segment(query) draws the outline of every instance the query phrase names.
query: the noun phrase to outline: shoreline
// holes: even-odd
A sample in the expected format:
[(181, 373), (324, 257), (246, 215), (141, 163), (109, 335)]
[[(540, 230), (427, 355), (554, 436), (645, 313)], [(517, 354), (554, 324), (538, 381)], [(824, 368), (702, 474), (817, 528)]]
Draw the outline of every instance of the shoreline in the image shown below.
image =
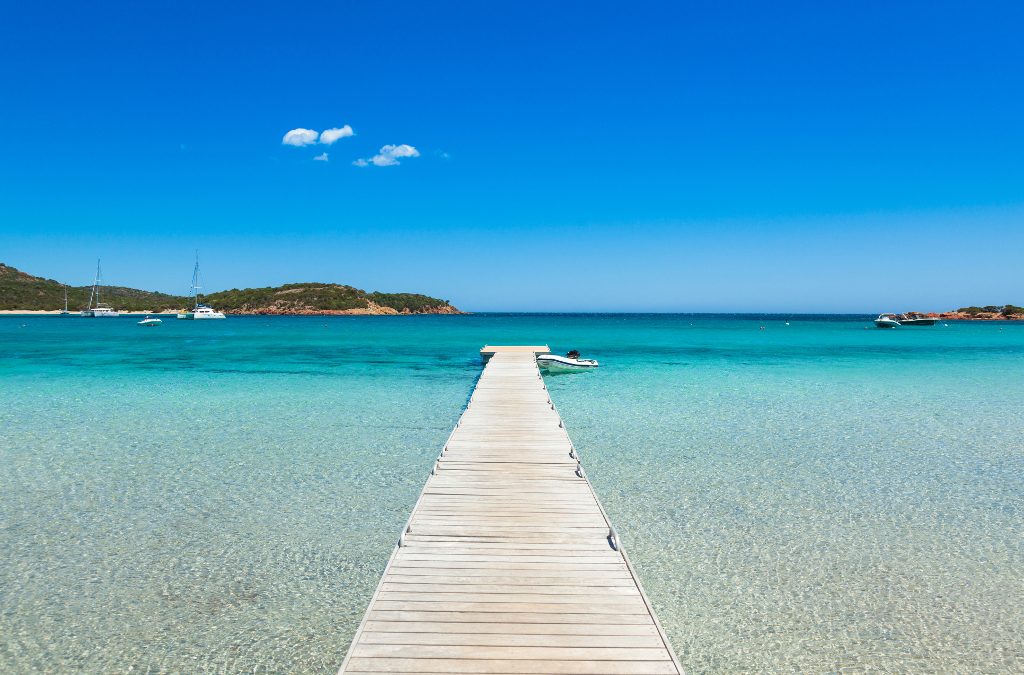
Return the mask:
[(929, 318), (936, 318), (942, 320), (965, 321), (1024, 321), (1024, 315), (1005, 315), (986, 313), (982, 315), (970, 315), (958, 312), (948, 312), (933, 316), (930, 314), (925, 316)]
[[(384, 307), (375, 308), (360, 308), (345, 310), (306, 310), (290, 311), (267, 309), (240, 311), (224, 311), (226, 316), (406, 316), (429, 315), (467, 315), (471, 313), (456, 310), (452, 311), (424, 311), (420, 312), (400, 311)], [(0, 310), (0, 316), (63, 316), (80, 317), (81, 310), (71, 311), (66, 314), (62, 314), (61, 310)], [(176, 316), (180, 310), (162, 311), (118, 311), (119, 316)]]
[[(70, 311), (65, 315), (61, 313), (61, 310), (0, 310), (0, 315), (34, 315), (57, 316), (80, 316), (81, 310)], [(129, 311), (120, 311), (118, 315), (125, 316), (134, 316), (157, 315), (163, 316), (174, 315), (177, 312), (151, 312)]]

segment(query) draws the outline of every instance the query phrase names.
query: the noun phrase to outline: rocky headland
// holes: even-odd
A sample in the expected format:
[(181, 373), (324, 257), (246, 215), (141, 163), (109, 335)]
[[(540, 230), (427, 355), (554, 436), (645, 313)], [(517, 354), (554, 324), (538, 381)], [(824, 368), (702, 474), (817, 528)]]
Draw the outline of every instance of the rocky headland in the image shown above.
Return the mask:
[(1013, 305), (1005, 305), (1003, 306), (988, 306), (980, 307), (974, 306), (961, 308), (956, 310), (939, 313), (923, 313), (926, 317), (948, 320), (994, 321), (999, 320), (1024, 320), (1024, 308)]

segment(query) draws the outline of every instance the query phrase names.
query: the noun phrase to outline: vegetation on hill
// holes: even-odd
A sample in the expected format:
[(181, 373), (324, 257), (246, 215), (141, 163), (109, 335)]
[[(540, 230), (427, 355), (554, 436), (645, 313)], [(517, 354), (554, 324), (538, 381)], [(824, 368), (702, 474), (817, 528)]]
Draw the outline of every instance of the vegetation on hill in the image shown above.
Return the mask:
[[(323, 312), (377, 313), (460, 313), (446, 301), (419, 294), (367, 292), (347, 285), (316, 283), (296, 283), (277, 287), (227, 290), (204, 296), (204, 301), (224, 312), (264, 314), (305, 314)], [(58, 310), (64, 308), (64, 286), (56, 281), (30, 275), (0, 262), (0, 310)], [(123, 287), (103, 286), (101, 299), (121, 311), (158, 311), (182, 309), (192, 304), (190, 298)], [(79, 311), (88, 305), (91, 287), (69, 287), (67, 289), (69, 311)]]
[(224, 311), (250, 311), (262, 308), (293, 309), (315, 308), (325, 310), (347, 310), (366, 307), (368, 303), (359, 295), (365, 293), (349, 286), (321, 284), (287, 284), (280, 287), (271, 287), (227, 290), (204, 296), (204, 301)]
[(400, 312), (418, 313), (432, 310), (440, 306), (451, 307), (447, 300), (441, 300), (420, 294), (371, 292), (367, 296), (370, 301), (381, 306), (393, 308)]
[(981, 307), (975, 306), (960, 308), (957, 312), (973, 316), (977, 316), (986, 314), (993, 315), (1013, 316), (1014, 315), (1024, 315), (1024, 307), (1009, 304), (1002, 306), (987, 306)]
[(272, 311), (282, 313), (304, 313), (312, 311), (372, 311), (374, 307), (391, 309), (399, 313), (457, 312), (446, 301), (419, 294), (392, 294), (375, 292), (371, 293), (346, 285), (313, 283), (296, 283), (275, 287), (223, 291), (205, 296), (205, 300), (219, 309), (230, 312), (255, 312)]
[[(57, 281), (33, 276), (0, 262), (0, 310), (60, 310), (64, 308), (64, 286)], [(101, 300), (123, 311), (158, 311), (162, 309), (183, 307), (186, 298), (124, 287), (103, 286)], [(68, 311), (78, 311), (88, 306), (91, 286), (79, 287), (67, 286)]]

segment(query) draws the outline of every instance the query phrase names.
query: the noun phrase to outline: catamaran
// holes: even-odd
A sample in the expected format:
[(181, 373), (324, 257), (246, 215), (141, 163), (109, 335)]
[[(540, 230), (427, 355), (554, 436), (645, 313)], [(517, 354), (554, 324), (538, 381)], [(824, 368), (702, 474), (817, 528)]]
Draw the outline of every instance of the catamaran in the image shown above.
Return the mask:
[(93, 286), (90, 294), (89, 305), (87, 309), (81, 312), (81, 316), (85, 317), (100, 318), (119, 317), (119, 312), (115, 310), (108, 304), (100, 302), (100, 293), (102, 281), (100, 259), (97, 259), (97, 268)]
[(194, 320), (217, 319), (226, 319), (225, 315), (202, 302), (201, 289), (201, 282), (198, 251), (196, 253), (196, 259), (190, 292), (190, 296), (193, 298), (194, 306), (192, 310), (178, 313), (176, 319)]

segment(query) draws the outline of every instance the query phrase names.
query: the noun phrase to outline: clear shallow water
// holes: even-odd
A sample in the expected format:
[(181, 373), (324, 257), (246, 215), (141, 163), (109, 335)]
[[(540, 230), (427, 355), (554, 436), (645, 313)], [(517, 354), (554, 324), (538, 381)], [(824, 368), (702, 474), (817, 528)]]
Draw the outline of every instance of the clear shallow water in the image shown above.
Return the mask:
[(890, 331), (864, 330), (867, 318), (803, 318), (704, 316), (480, 316), (457, 317), (236, 318), (213, 324), (169, 321), (157, 329), (138, 328), (131, 320), (0, 317), (0, 671), (335, 672), (430, 465), (471, 391), (480, 366), (476, 351), (482, 343), (549, 343), (557, 351), (576, 347), (602, 360), (600, 372), (548, 377), (549, 387), (682, 661), (690, 672), (757, 671), (833, 672), (845, 668), (907, 672), (1019, 672), (1024, 669), (1024, 414), (1024, 326), (972, 323)]

